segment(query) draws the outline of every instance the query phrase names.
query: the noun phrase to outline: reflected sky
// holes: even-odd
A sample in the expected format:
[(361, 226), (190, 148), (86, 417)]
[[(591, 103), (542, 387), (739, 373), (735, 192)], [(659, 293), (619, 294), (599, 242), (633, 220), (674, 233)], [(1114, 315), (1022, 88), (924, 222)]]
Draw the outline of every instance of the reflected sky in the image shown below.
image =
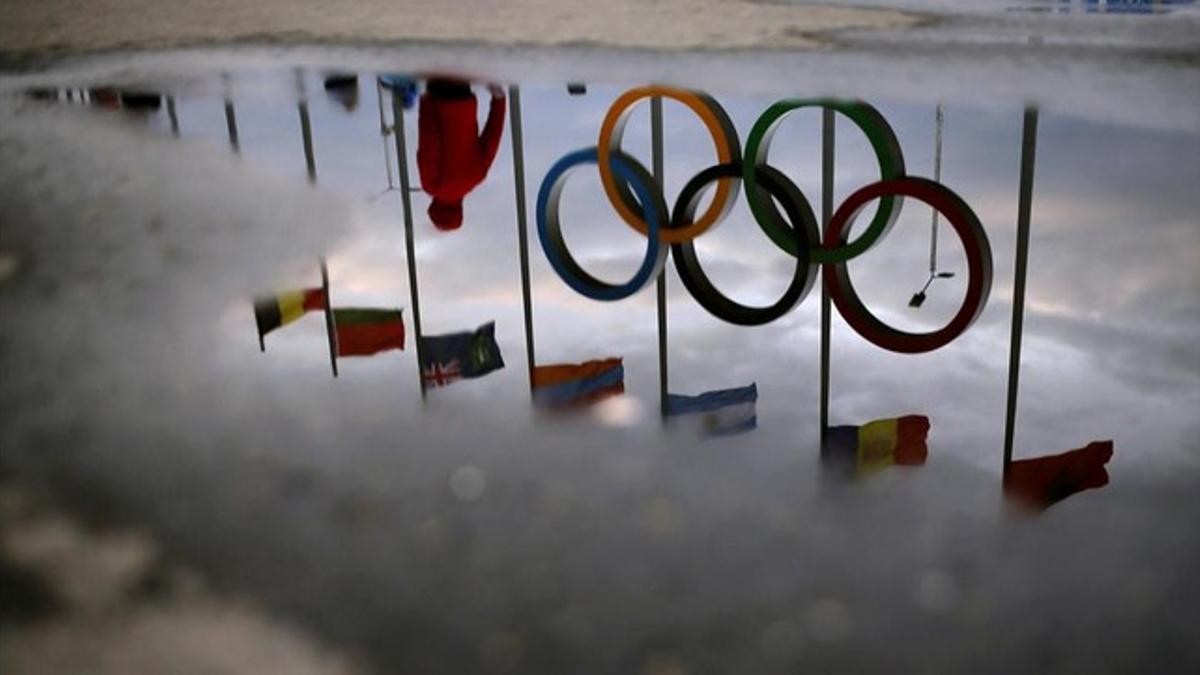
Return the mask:
[[(1200, 176), (1196, 135), (1107, 126), (1063, 116), (1043, 115), (1039, 142), (1017, 454), (1037, 453), (1096, 437), (1117, 440), (1116, 463), (1196, 463), (1192, 409), (1197, 405), (1200, 242), (1195, 230), (1193, 185)], [(986, 310), (968, 334), (944, 349), (921, 356), (894, 355), (869, 345), (837, 318), (833, 330), (831, 418), (849, 423), (916, 410), (935, 418), (930, 443), (985, 470), (998, 471), (996, 450), (1002, 437), (1015, 223), (1021, 110), (946, 105), (942, 180), (974, 207), (989, 234), (995, 259), (994, 293)], [(438, 392), (446, 401), (466, 397), (517, 404), (525, 375), (510, 140), (506, 135), (487, 180), (465, 199), (465, 226), (453, 235), (437, 232), (427, 220), (428, 196), (413, 193), (417, 262), (426, 333), (452, 332), (495, 319), (500, 347), (514, 366), (461, 392)], [(356, 233), (341, 238), (327, 251), (334, 304), (405, 306), (409, 303), (398, 192), (388, 192), (387, 162), (396, 161), (393, 140), (382, 135), (372, 76), (360, 77), (361, 103), (353, 112), (322, 91), (320, 73), (306, 76), (319, 186), (345, 198)], [(796, 444), (807, 444), (815, 414), (819, 301), (816, 291), (790, 315), (764, 328), (738, 328), (712, 319), (691, 299), (668, 265), (671, 387), (685, 393), (759, 382), (761, 426), (786, 428)], [(548, 268), (530, 219), (535, 335), (538, 362), (578, 361), (609, 355), (625, 356), (630, 417), (652, 427), (657, 396), (656, 333), (652, 291), (615, 303), (597, 303), (576, 295)], [(906, 304), (925, 279), (930, 235), (928, 207), (910, 200), (888, 238), (850, 268), (867, 304), (901, 328), (928, 330), (944, 322), (961, 302), (966, 266), (953, 232), (942, 224), (939, 265), (960, 275), (937, 283), (919, 312)], [(526, 85), (523, 89), (529, 204), (549, 166), (567, 151), (593, 144), (601, 119), (621, 88), (592, 86), (584, 96), (570, 96), (563, 85)], [(772, 302), (787, 284), (792, 262), (756, 229), (742, 200), (724, 225), (698, 242), (700, 257), (715, 283), (737, 300), (756, 303)], [(629, 277), (642, 257), (645, 241), (616, 218), (593, 172), (581, 172), (566, 185), (563, 213), (566, 240), (587, 267), (612, 282)], [(235, 101), (242, 159), (257, 170), (300, 177), (306, 175), (299, 117), (285, 97), (267, 95)], [(687, 179), (715, 161), (703, 127), (683, 106), (668, 101), (665, 107), (665, 193), (673, 199)], [(772, 148), (771, 163), (791, 175), (820, 213), (819, 113), (806, 111), (789, 117)], [(245, 351), (255, 370), (282, 368), (290, 382), (326, 374), (323, 326), (314, 319), (274, 337), (267, 358)], [(933, 107), (874, 102), (896, 130), (910, 174), (933, 175)], [(844, 118), (838, 121), (835, 203), (878, 174), (865, 139)], [(227, 133), (220, 100), (186, 98), (175, 102), (184, 143), (220, 143)], [(391, 372), (401, 395), (416, 391), (411, 352), (344, 365), (350, 382)], [(723, 98), (715, 91), (743, 136), (773, 98)], [(630, 124), (625, 150), (650, 166), (648, 106), (641, 105)], [(280, 260), (279, 288), (315, 280), (315, 261)], [(218, 337), (229, 352), (253, 346), (253, 333), (231, 320)], [(417, 144), (416, 114), (405, 119), (410, 148)], [(146, 121), (163, 134), (165, 114)], [(243, 298), (230, 297), (227, 313), (234, 315)]]
[[(318, 72), (269, 71), (215, 75), (174, 96), (178, 140), (164, 109), (145, 114), (5, 99), (0, 135), (4, 278), (1, 282), (4, 440), (16, 464), (75, 484), (82, 496), (126, 485), (114, 508), (125, 514), (149, 512), (174, 545), (235, 587), (261, 584), (271, 605), (307, 617), (335, 640), (357, 642), (392, 666), (423, 667), (465, 644), (519, 642), (534, 666), (559, 666), (583, 648), (612, 655), (596, 671), (704, 661), (705, 616), (736, 615), (730, 644), (754, 643), (746, 668), (794, 663), (794, 633), (831, 664), (854, 655), (817, 649), (902, 624), (917, 604), (920, 630), (932, 630), (951, 611), (959, 645), (983, 644), (972, 624), (1021, 616), (1021, 599), (1053, 605), (1064, 598), (1101, 617), (1132, 596), (1165, 613), (1166, 652), (1178, 648), (1182, 622), (1168, 597), (1195, 556), (1163, 532), (1095, 545), (1115, 563), (1089, 572), (1119, 592), (1097, 599), (1073, 572), (1088, 559), (1071, 548), (1108, 527), (1125, 535), (1186, 505), (1200, 463), (1200, 227), (1200, 127), (1179, 131), (1111, 125), (1057, 112), (1040, 117), (1015, 456), (1040, 457), (1112, 438), (1111, 486), (1064, 500), (1045, 529), (1006, 535), (1014, 551), (990, 552), (999, 505), (1022, 109), (945, 102), (941, 180), (974, 208), (990, 238), (995, 270), (992, 296), (980, 319), (952, 345), (917, 357), (882, 351), (833, 317), (830, 422), (842, 426), (913, 413), (929, 417), (928, 460), (918, 472), (901, 468), (849, 500), (818, 479), (819, 287), (788, 316), (756, 329), (723, 324), (700, 309), (667, 265), (670, 390), (690, 394), (757, 383), (757, 430), (704, 442), (661, 428), (654, 290), (602, 304), (573, 293), (547, 264), (532, 223), (535, 195), (550, 166), (568, 151), (592, 145), (610, 104), (626, 87), (590, 84), (585, 95), (570, 95), (564, 83), (522, 83), (534, 335), (539, 365), (623, 356), (625, 392), (580, 415), (548, 417), (530, 409), (509, 128), (486, 180), (465, 197), (462, 229), (441, 233), (428, 220), (429, 196), (411, 193), (424, 334), (453, 333), (492, 321), (506, 368), (421, 395), (414, 348), (339, 362), (340, 377), (330, 378), (326, 327), (315, 314), (272, 333), (260, 353), (250, 299), (267, 291), (316, 286), (326, 259), (333, 306), (404, 307), (411, 322), (404, 232), (389, 100), (378, 98), (374, 73), (360, 73), (357, 106), (327, 95)], [(938, 266), (958, 276), (936, 282), (919, 311), (907, 305), (929, 273), (930, 210), (910, 199), (887, 239), (850, 265), (856, 286), (872, 310), (901, 328), (929, 330), (951, 316), (965, 292), (965, 258), (949, 227), (939, 229)], [(786, 288), (793, 264), (755, 226), (742, 197), (725, 223), (696, 243), (712, 281), (736, 300), (767, 304)], [(614, 283), (631, 275), (646, 242), (616, 218), (593, 171), (584, 169), (564, 189), (564, 237), (584, 266)], [(716, 161), (703, 127), (685, 108), (669, 101), (664, 106), (665, 193), (670, 205), (688, 178)], [(821, 213), (819, 112), (792, 115), (776, 135), (770, 163), (791, 177)], [(933, 175), (935, 103), (872, 101), (896, 131), (910, 175)], [(866, 139), (838, 119), (834, 203), (878, 175)], [(781, 89), (776, 96), (714, 95), (727, 110), (743, 142), (758, 115), (778, 98), (806, 94)], [(650, 167), (650, 108), (642, 103), (628, 125), (625, 150)], [(918, 628), (901, 628), (894, 659), (923, 666)], [(316, 183), (309, 184), (297, 94), (301, 91), (312, 128)], [(415, 107), (403, 119), (415, 186), (418, 125)], [(411, 654), (392, 652), (388, 642), (404, 631), (429, 641)], [(1060, 556), (1043, 577), (1030, 573), (1028, 551)], [(296, 555), (295, 580), (271, 579), (279, 555)], [(229, 149), (224, 97), (235, 105), (239, 153)], [(1147, 550), (1176, 563), (1154, 573), (1137, 566)], [(412, 575), (413, 583), (371, 585), (396, 569)], [(605, 626), (625, 601), (629, 628)], [(1088, 635), (1068, 634), (1063, 649), (1078, 654)], [(1037, 627), (1016, 629), (1007, 645), (1034, 639)], [(1071, 662), (1081, 670), (1103, 658), (1104, 648)], [(482, 127), (488, 93), (477, 85)], [(799, 581), (780, 560), (801, 561)], [(1119, 620), (1134, 631), (1136, 611)]]

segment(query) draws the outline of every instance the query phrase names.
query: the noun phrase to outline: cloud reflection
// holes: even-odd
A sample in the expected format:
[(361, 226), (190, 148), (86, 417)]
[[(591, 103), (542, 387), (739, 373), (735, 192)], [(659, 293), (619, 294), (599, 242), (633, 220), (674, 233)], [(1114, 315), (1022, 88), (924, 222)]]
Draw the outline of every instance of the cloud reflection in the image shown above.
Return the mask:
[[(1104, 493), (1079, 495), (1048, 514), (1043, 528), (1000, 530), (999, 479), (1012, 261), (1018, 112), (948, 104), (944, 180), (979, 210), (996, 252), (996, 293), (980, 321), (955, 344), (921, 357), (882, 353), (834, 319), (832, 421), (844, 425), (918, 409), (931, 419), (928, 464), (913, 475), (885, 476), (851, 493), (817, 484), (817, 295), (776, 323), (752, 330), (723, 324), (702, 313), (669, 270), (672, 389), (698, 391), (754, 380), (760, 393), (755, 434), (701, 444), (662, 431), (657, 414), (656, 338), (651, 293), (608, 305), (580, 299), (554, 275), (531, 240), (535, 335), (539, 361), (578, 361), (604, 352), (623, 355), (626, 392), (579, 418), (543, 423), (531, 411), (525, 370), (510, 151), (507, 135), (487, 179), (471, 194), (470, 225), (447, 235), (418, 220), (416, 252), (426, 330), (433, 335), (496, 318), (496, 342), (511, 364), (488, 377), (436, 391), (422, 405), (413, 354), (350, 362), (336, 383), (327, 376), (324, 327), (299, 320), (263, 359), (253, 338), (250, 295), (264, 288), (303, 287), (319, 255), (327, 252), (334, 296), (389, 308), (409, 302), (398, 199), (365, 203), (366, 182), (383, 183), (375, 115), (366, 96), (356, 110), (312, 107), (320, 179), (309, 188), (291, 100), (240, 105), (242, 156), (227, 155), (221, 107), (209, 101), (180, 101), (185, 140), (151, 139), (118, 118), (5, 106), (0, 134), (3, 247), (23, 262), (0, 286), (3, 321), (3, 440), (17, 461), (49, 474), (73, 472), (84, 490), (122, 484), (121, 508), (153, 519), (181, 546), (283, 608), (313, 597), (300, 614), (335, 634), (361, 636), (393, 667), (441, 657), (468, 670), (477, 645), (558, 668), (554, 650), (615, 654), (637, 664), (701, 662), (711, 622), (725, 621), (746, 664), (804, 653), (818, 664), (844, 663), (846, 645), (885, 633), (889, 664), (917, 668), (941, 642), (956, 645), (945, 662), (997, 643), (1016, 671), (1041, 663), (1019, 650), (1053, 626), (1071, 626), (1049, 652), (1084, 670), (1119, 649), (1153, 660), (1143, 644), (1188, 654), (1184, 571), (1196, 565), (1192, 530), (1145, 526), (1193, 514), (1200, 394), (1196, 208), (1197, 136), (1047, 117), (1040, 146), (1017, 458), (1110, 436), (1118, 448)], [(612, 98), (602, 85), (573, 100), (558, 85), (524, 89), (529, 192), (561, 152), (595, 142), (592, 124)], [(766, 261), (762, 239), (740, 205), (704, 255), (718, 286), (748, 295), (787, 284), (787, 259)], [(865, 296), (889, 299), (880, 312), (910, 318), (908, 276), (896, 293), (898, 270), (924, 272), (928, 214), (913, 204), (886, 244), (854, 271)], [(640, 245), (593, 195), (568, 236), (597, 273), (618, 275), (640, 259)], [(890, 105), (912, 173), (928, 174), (932, 106)], [(772, 159), (814, 194), (816, 139), (801, 124), (783, 130)], [(672, 136), (668, 194), (711, 159), (709, 146)], [(330, 525), (333, 506), (366, 498), (388, 527)], [(849, 139), (839, 198), (874, 168)], [(321, 475), (299, 499), (275, 499), (281, 474)], [(729, 105), (741, 130), (772, 100), (763, 97)], [(955, 302), (958, 278), (931, 294), (921, 318)], [(626, 139), (632, 148), (647, 138), (635, 123)], [(1097, 647), (1091, 629), (1117, 638)], [(452, 616), (454, 636), (436, 630)], [(389, 647), (400, 633), (409, 652)]]

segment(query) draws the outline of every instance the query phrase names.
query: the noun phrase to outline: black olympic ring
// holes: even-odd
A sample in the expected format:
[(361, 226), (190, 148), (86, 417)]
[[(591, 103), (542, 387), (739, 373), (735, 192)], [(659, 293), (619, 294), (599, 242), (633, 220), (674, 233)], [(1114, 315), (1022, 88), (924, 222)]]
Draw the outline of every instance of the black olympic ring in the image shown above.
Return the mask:
[[(752, 326), (767, 324), (784, 315), (805, 298), (815, 282), (818, 266), (810, 263), (810, 251), (820, 243), (819, 228), (810, 204), (796, 185), (777, 169), (765, 165), (757, 168), (758, 177), (763, 188), (783, 205), (791, 224), (790, 231), (795, 242), (796, 264), (791, 282), (779, 300), (767, 307), (752, 307), (733, 301), (715, 287), (704, 272), (696, 255), (693, 240), (672, 244), (671, 249), (676, 269), (684, 285), (701, 306), (714, 316), (735, 325)], [(709, 184), (721, 178), (742, 176), (743, 167), (740, 162), (709, 167), (691, 179), (683, 188), (676, 202), (671, 224), (671, 229), (680, 229), (694, 222), (695, 214)]]

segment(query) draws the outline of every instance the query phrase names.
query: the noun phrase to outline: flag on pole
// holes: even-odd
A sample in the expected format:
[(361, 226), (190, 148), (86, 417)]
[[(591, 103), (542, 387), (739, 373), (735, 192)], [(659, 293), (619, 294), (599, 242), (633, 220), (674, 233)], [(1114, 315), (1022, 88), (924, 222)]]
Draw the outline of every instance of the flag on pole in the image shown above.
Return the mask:
[(386, 350), (403, 350), (405, 345), (405, 332), (401, 309), (361, 308), (340, 308), (332, 310), (337, 344), (337, 356), (369, 356)]
[(273, 296), (267, 296), (254, 299), (254, 309), (260, 344), (264, 336), (275, 329), (299, 319), (305, 312), (323, 310), (326, 304), (326, 294), (322, 288), (310, 288), (299, 290), (281, 292)]
[(1109, 479), (1105, 466), (1113, 454), (1113, 440), (1091, 442), (1087, 446), (1056, 455), (1012, 461), (1004, 487), (1006, 495), (1037, 511), (1042, 511), (1054, 504), (1080, 491), (1102, 487), (1108, 484)]
[(900, 417), (875, 420), (859, 426), (848, 425), (830, 427), (821, 448), (821, 458), (824, 466), (852, 477), (860, 477), (894, 465), (916, 466), (924, 464), (928, 453), (926, 441), (930, 425), (928, 417), (920, 415), (908, 415)]
[(756, 406), (757, 396), (756, 382), (744, 387), (708, 391), (695, 396), (668, 394), (667, 399), (666, 413), (668, 417), (693, 424), (701, 435), (711, 436), (724, 435), (748, 431), (757, 428)]
[(425, 386), (443, 386), (459, 379), (477, 378), (504, 367), (504, 363), (498, 346), (494, 338), (494, 322), (489, 322), (472, 331), (436, 336), (423, 336), (419, 337), (422, 356), (421, 370)]
[(534, 404), (549, 409), (565, 409), (586, 406), (624, 392), (624, 375), (622, 359), (618, 356), (604, 359), (593, 360), (577, 364), (557, 364), (534, 367), (532, 378)]

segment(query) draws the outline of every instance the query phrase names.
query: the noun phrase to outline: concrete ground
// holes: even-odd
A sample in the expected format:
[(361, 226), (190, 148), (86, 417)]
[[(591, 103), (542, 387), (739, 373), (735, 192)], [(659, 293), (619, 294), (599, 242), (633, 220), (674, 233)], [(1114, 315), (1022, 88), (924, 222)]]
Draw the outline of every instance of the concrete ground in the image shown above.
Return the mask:
[(742, 48), (811, 49), (821, 44), (821, 34), (852, 29), (913, 26), (921, 20), (918, 15), (894, 10), (823, 5), (809, 6), (739, 0), (681, 0), (592, 2), (588, 0), (520, 0), (514, 3), (473, 0), (450, 2), (372, 0), (345, 4), (304, 0), (276, 5), (225, 0), (188, 0), (167, 4), (145, 0), (100, 0), (81, 11), (69, 0), (36, 1), (7, 2), (0, 40), (5, 50), (18, 51), (67, 49), (100, 50), (264, 41), (288, 43), (443, 41), (512, 45), (596, 45), (661, 49)]
[(354, 659), (323, 647), (306, 634), (267, 615), (255, 605), (213, 591), (192, 568), (168, 560), (158, 542), (146, 530), (100, 527), (61, 510), (48, 493), (6, 476), (0, 479), (0, 583), (5, 593), (0, 609), (0, 671), (10, 675), (33, 675), (41, 673), (170, 673), (185, 675), (285, 672), (297, 675), (353, 675), (364, 670)]

